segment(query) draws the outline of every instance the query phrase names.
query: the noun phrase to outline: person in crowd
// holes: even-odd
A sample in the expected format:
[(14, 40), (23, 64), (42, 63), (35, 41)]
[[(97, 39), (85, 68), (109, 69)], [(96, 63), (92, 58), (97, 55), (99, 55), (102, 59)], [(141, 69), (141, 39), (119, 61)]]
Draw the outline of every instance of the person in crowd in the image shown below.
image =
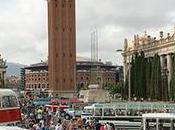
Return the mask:
[(106, 130), (111, 130), (111, 126), (110, 126), (109, 122), (107, 122), (104, 127), (105, 129)]
[(111, 129), (111, 130), (115, 130), (115, 126), (114, 123), (110, 123)]
[(101, 124), (100, 129), (101, 130), (106, 130), (104, 124)]
[(83, 123), (84, 125), (83, 120), (80, 115), (77, 120), (77, 127), (80, 129), (84, 128), (83, 127)]
[(100, 130), (101, 125), (97, 119), (95, 125), (95, 130)]
[(68, 125), (68, 130), (75, 130), (77, 128), (76, 125), (75, 119), (72, 119)]
[(62, 123), (61, 119), (59, 119), (56, 125), (55, 130), (63, 130)]

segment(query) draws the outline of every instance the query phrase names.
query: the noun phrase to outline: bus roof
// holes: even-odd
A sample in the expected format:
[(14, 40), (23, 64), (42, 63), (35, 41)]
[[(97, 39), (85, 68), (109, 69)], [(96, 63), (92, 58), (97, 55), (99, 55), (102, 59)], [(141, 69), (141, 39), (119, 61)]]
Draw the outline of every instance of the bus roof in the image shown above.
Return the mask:
[[(139, 110), (146, 109), (153, 110), (151, 109), (162, 110), (175, 110), (175, 103), (167, 102), (115, 102), (111, 103), (105, 103), (107, 104), (97, 103), (93, 104), (90, 106), (88, 106), (89, 110), (91, 108), (98, 108), (98, 109), (102, 108), (109, 109), (107, 108), (114, 109), (126, 109)], [(83, 107), (86, 108), (88, 107)]]
[(0, 126), (0, 130), (27, 130), (29, 129), (20, 128), (16, 126)]
[(85, 106), (84, 109), (92, 109), (94, 107), (92, 106)]
[(5, 96), (12, 95), (16, 95), (16, 94), (13, 90), (7, 89), (0, 89), (0, 96)]
[(175, 114), (173, 113), (146, 113), (148, 114), (143, 114), (142, 117), (144, 119), (158, 119), (156, 118), (161, 119), (175, 119)]

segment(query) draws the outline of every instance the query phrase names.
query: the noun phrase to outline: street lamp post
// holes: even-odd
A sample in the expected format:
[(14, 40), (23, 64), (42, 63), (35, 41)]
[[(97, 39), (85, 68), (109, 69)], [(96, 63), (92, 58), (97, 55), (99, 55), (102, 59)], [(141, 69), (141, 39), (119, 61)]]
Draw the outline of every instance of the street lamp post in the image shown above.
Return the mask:
[(129, 75), (128, 82), (129, 86), (128, 84), (128, 101), (132, 100), (131, 99), (131, 68), (130, 55), (129, 56), (129, 72), (128, 76)]

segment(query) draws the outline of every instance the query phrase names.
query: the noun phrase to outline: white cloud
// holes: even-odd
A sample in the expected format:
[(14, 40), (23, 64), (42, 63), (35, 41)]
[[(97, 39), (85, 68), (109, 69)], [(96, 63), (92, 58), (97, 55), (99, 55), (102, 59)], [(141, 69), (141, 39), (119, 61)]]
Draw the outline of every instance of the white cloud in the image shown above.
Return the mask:
[[(149, 34), (153, 34), (149, 32), (153, 31), (158, 34), (160, 30), (169, 30), (173, 29), (175, 18), (174, 14), (175, 10), (174, 6), (175, 2), (174, 0), (130, 0), (76, 0), (77, 14), (77, 51), (78, 55), (81, 55), (86, 57), (90, 57), (90, 34), (94, 28), (97, 28), (99, 33), (99, 58), (102, 58), (104, 62), (104, 60), (110, 60), (116, 63), (117, 62), (122, 63), (121, 58), (115, 51), (117, 49), (121, 49), (123, 46), (123, 39), (127, 37), (132, 38), (134, 34), (139, 33), (139, 34), (147, 30)], [(47, 0), (1, 0), (0, 3), (0, 52), (8, 61), (17, 62), (24, 64), (29, 64), (34, 63), (47, 58)]]
[[(26, 64), (34, 63), (39, 61), (47, 56), (47, 14), (46, 5), (47, 5), (46, 1), (40, 0), (14, 0), (13, 4), (13, 8), (9, 8), (9, 10), (8, 11), (3, 9), (4, 8), (0, 8), (0, 51), (3, 55), (8, 61), (17, 62), (21, 63)], [(7, 4), (11, 5), (10, 0)], [(0, 1), (0, 7), (3, 6)]]

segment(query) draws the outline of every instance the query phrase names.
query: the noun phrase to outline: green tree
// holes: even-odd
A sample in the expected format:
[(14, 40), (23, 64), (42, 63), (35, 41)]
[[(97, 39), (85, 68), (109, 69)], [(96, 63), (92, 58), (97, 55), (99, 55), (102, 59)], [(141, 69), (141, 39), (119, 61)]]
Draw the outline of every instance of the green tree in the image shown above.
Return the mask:
[(113, 96), (118, 93), (119, 94), (121, 94), (121, 90), (122, 88), (121, 84), (117, 83), (119, 84), (112, 84), (109, 89), (110, 94), (114, 95)]
[[(137, 98), (139, 95), (139, 80), (138, 82), (139, 78), (139, 57), (138, 53), (135, 54), (134, 65), (134, 69), (133, 73), (135, 74), (130, 74), (134, 76), (133, 80), (134, 78), (134, 94)], [(131, 87), (131, 89), (132, 89), (132, 88)]]
[(135, 81), (134, 83), (135, 79), (134, 81), (135, 75), (134, 71), (135, 73), (135, 63), (133, 55), (132, 57), (131, 63), (130, 74), (130, 84), (132, 89), (131, 90), (131, 96), (134, 96), (135, 94)]
[(146, 98), (159, 99), (159, 100), (163, 99), (163, 94), (164, 90), (162, 86), (161, 66), (160, 61), (160, 57), (157, 53), (153, 58), (145, 58), (144, 52), (139, 53), (141, 54), (136, 53), (132, 59), (131, 64), (131, 68), (130, 72), (131, 72), (130, 78), (131, 84), (131, 95), (140, 98)]
[(145, 66), (146, 62), (144, 52), (141, 52), (140, 55), (140, 87), (139, 85), (140, 89), (140, 95), (142, 98), (146, 98), (146, 78), (145, 80), (146, 76), (146, 69), (145, 71), (146, 64)]
[(152, 63), (152, 67), (151, 82), (151, 92), (150, 90), (151, 94), (150, 95), (152, 99), (157, 99), (161, 100), (162, 98), (162, 94), (161, 96), (162, 92), (162, 87), (161, 89), (162, 85), (161, 72), (160, 57), (158, 54), (156, 54), (153, 59)]
[(146, 58), (145, 61), (145, 78), (146, 82), (145, 80), (146, 90), (145, 92), (146, 96), (144, 97), (149, 98), (151, 97), (151, 81), (152, 67), (152, 58)]

